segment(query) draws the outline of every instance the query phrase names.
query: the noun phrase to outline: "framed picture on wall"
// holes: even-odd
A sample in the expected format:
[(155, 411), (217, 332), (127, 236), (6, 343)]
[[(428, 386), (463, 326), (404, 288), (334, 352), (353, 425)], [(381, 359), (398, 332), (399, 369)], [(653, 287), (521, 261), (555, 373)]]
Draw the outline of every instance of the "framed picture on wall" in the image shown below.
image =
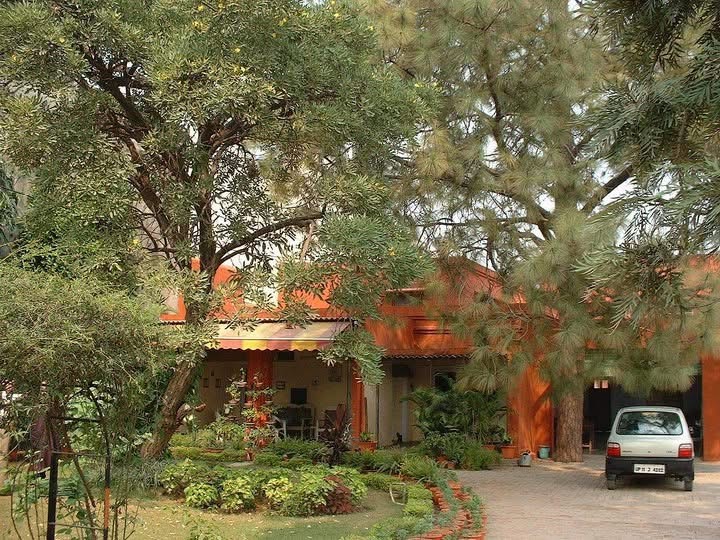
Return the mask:
[(337, 365), (328, 367), (328, 382), (342, 382), (342, 370), (340, 365)]

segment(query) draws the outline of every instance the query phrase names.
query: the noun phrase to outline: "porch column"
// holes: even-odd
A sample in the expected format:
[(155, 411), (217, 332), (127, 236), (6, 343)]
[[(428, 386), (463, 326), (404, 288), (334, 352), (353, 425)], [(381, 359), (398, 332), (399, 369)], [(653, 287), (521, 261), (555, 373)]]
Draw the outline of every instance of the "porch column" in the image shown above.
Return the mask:
[(720, 385), (720, 358), (713, 356), (705, 356), (701, 359), (702, 373), (702, 421), (703, 443), (703, 461), (720, 461), (720, 393), (718, 389)]
[(260, 387), (265, 388), (272, 386), (272, 363), (273, 355), (272, 351), (258, 350), (247, 350), (248, 365), (247, 380), (248, 385), (252, 384), (256, 376), (261, 384)]
[(351, 400), (351, 433), (353, 446), (355, 446), (359, 440), (360, 434), (367, 429), (366, 423), (367, 419), (365, 413), (365, 405), (364, 386), (361, 379), (360, 374), (354, 362), (351, 372), (351, 382), (350, 386)]
[[(247, 387), (252, 388), (257, 378), (258, 385), (256, 389), (261, 390), (272, 386), (272, 363), (273, 355), (272, 351), (259, 350), (247, 350), (247, 356), (248, 360)], [(261, 396), (256, 399), (254, 403), (254, 407), (257, 411), (265, 402), (265, 398)], [(269, 419), (265, 414), (261, 414), (256, 421), (256, 425), (264, 425)]]

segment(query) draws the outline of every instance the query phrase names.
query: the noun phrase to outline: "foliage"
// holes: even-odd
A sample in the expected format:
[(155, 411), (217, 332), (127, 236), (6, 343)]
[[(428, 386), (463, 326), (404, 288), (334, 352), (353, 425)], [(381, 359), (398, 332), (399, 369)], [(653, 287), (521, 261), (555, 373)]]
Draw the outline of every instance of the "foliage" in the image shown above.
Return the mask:
[(424, 517), (433, 514), (433, 504), (431, 500), (427, 500), (409, 499), (403, 509), (403, 515), (405, 516)]
[[(427, 438), (439, 441), (442, 434), (458, 434), (484, 441), (491, 441), (496, 437), (500, 426), (504, 423), (506, 408), (502, 403), (502, 397), (498, 392), (486, 393), (474, 390), (461, 390), (452, 380), (448, 380), (446, 390), (430, 387), (420, 387), (411, 392), (405, 399), (413, 403), (415, 407), (416, 425)], [(448, 440), (460, 440), (457, 436)]]
[(365, 432), (360, 433), (359, 440), (362, 442), (372, 442), (376, 440), (375, 435), (371, 432), (363, 431)]
[(334, 484), (326, 479), (325, 470), (321, 473), (306, 471), (300, 473), (299, 481), (293, 483), (292, 487), (288, 490), (286, 499), (280, 511), (283, 515), (296, 516), (307, 516), (322, 512), (322, 509), (326, 506), (328, 499), (334, 488)]
[(427, 515), (423, 517), (405, 516), (401, 518), (391, 518), (380, 522), (372, 526), (370, 530), (370, 538), (381, 540), (402, 540), (420, 535), (428, 530), (432, 528), (432, 517)]
[(236, 512), (253, 508), (255, 503), (253, 484), (247, 477), (239, 476), (229, 479), (223, 482), (221, 494), (222, 500), (221, 509), (231, 512)]
[(441, 476), (441, 471), (434, 459), (425, 456), (411, 455), (407, 455), (403, 461), (400, 470), (402, 475), (421, 481), (431, 483), (436, 483)]
[(178, 495), (184, 492), (185, 488), (189, 486), (201, 474), (205, 474), (210, 470), (207, 466), (198, 464), (187, 459), (182, 462), (166, 466), (159, 478), (159, 482), (167, 494)]
[(342, 455), (342, 463), (360, 470), (372, 470), (390, 474), (395, 474), (399, 473), (403, 461), (408, 452), (400, 449), (382, 449), (374, 452), (357, 451), (347, 452)]
[(187, 540), (225, 540), (225, 538), (214, 524), (194, 517), (194, 518), (185, 521), (184, 526), (188, 528), (189, 532)]
[[(132, 260), (153, 254), (146, 263), (157, 268), (158, 255), (168, 263), (169, 287), (183, 294), (189, 327), (199, 334), (186, 361), (175, 365), (159, 407), (159, 419), (154, 437), (145, 447), (146, 455), (159, 455), (177, 426), (177, 418), (208, 340), (208, 322), (240, 288), (247, 303), (237, 304), (229, 315), (239, 324), (248, 324), (266, 307), (295, 324), (307, 321), (311, 310), (300, 293), (328, 292), (329, 303), (359, 319), (377, 316), (377, 302), (386, 289), (402, 287), (419, 276), (427, 265), (408, 232), (391, 213), (388, 182), (381, 178), (393, 153), (413, 146), (417, 122), (427, 114), (431, 92), (421, 92), (382, 64), (370, 22), (352, 6), (287, 0), (246, 3), (211, 2), (200, 7), (192, 2), (138, 4), (129, 0), (68, 4), (40, 0), (3, 2), (0, 12), (0, 151), (20, 172), (33, 174), (33, 195), (26, 221), (31, 239), (54, 238), (71, 260), (84, 259), (97, 271), (131, 272)], [(327, 357), (329, 361), (355, 359), (368, 380), (377, 375), (381, 351), (369, 345), (362, 330), (350, 331)], [(220, 265), (235, 262), (243, 266), (234, 283), (213, 290), (212, 282)], [(273, 305), (268, 286), (286, 292), (284, 306)], [(301, 229), (306, 231), (306, 242), (298, 242)]]
[(272, 442), (260, 452), (256, 458), (261, 456), (262, 454), (271, 453), (278, 456), (290, 458), (297, 457), (306, 458), (313, 461), (320, 461), (324, 460), (328, 453), (328, 449), (322, 442), (290, 438), (286, 438)]
[(432, 457), (444, 456), (449, 460), (459, 464), (462, 460), (466, 450), (470, 442), (465, 435), (457, 433), (444, 434), (436, 433), (429, 433), (422, 442), (420, 446), (423, 452)]
[(217, 488), (213, 485), (202, 483), (191, 483), (184, 491), (186, 505), (197, 508), (208, 508), (216, 505), (219, 500), (219, 493)]
[(342, 453), (350, 448), (350, 417), (348, 409), (343, 405), (338, 405), (334, 417), (325, 419), (325, 428), (321, 434), (320, 439), (323, 444), (328, 448), (328, 462), (331, 464), (337, 464), (341, 461)]
[(489, 469), (502, 463), (502, 456), (497, 452), (493, 450), (489, 450), (477, 443), (472, 443), (467, 445), (462, 456), (460, 463), (461, 469), (472, 470), (484, 470)]
[(388, 491), (391, 483), (395, 482), (397, 480), (394, 476), (384, 473), (370, 472), (362, 475), (362, 480), (368, 488), (384, 491)]
[(284, 505), (289, 495), (292, 485), (291, 481), (286, 477), (281, 476), (279, 477), (271, 478), (261, 486), (262, 491), (271, 508), (278, 509)]
[[(92, 416), (98, 415), (89, 393), (91, 389), (103, 413), (113, 440), (118, 444), (135, 435), (135, 422), (147, 399), (145, 381), (171, 357), (168, 347), (177, 343), (182, 331), (171, 337), (158, 321), (159, 307), (144, 298), (130, 298), (122, 293), (110, 290), (101, 282), (88, 280), (68, 280), (52, 275), (35, 274), (2, 262), (0, 269), (4, 291), (0, 298), (0, 353), (5, 360), (0, 367), (0, 381), (11, 382), (17, 399), (3, 404), (8, 413), (0, 417), (0, 428), (11, 434), (27, 428), (32, 420), (44, 415), (51, 409), (57, 414), (82, 399)], [(94, 436), (83, 439), (105, 445), (98, 429)], [(45, 315), (38, 318), (39, 305)]]

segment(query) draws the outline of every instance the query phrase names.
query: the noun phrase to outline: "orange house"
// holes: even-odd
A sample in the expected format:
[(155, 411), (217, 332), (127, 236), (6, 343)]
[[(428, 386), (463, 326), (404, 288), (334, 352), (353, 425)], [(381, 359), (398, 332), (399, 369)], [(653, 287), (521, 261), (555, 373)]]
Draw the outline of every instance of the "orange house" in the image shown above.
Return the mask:
[[(399, 437), (404, 441), (420, 441), (421, 435), (414, 426), (412, 404), (401, 399), (417, 387), (435, 385), (440, 375), (453, 377), (468, 360), (473, 348), (470, 342), (454, 334), (439, 314), (451, 312), (478, 294), (501, 298), (500, 283), (494, 271), (468, 261), (456, 269), (441, 273), (437, 280), (453, 293), (445, 293), (423, 286), (387, 292), (380, 309), (384, 320), (367, 322), (366, 327), (384, 351), (382, 366), (385, 377), (380, 385), (364, 385), (351, 365), (328, 366), (318, 359), (318, 353), (332, 343), (336, 336), (355, 323), (347, 317), (332, 311), (321, 298), (310, 299), (316, 314), (305, 328), (288, 328), (284, 322), (271, 318), (261, 319), (252, 330), (232, 329), (218, 321), (218, 346), (208, 353), (200, 380), (200, 399), (208, 405), (200, 415), (200, 422), (210, 422), (228, 399), (224, 389), (243, 370), (249, 380), (258, 375), (263, 384), (275, 388), (274, 404), (284, 414), (286, 434), (310, 438), (318, 436), (326, 413), (335, 411), (338, 405), (345, 405), (351, 413), (353, 435), (356, 441), (363, 430), (375, 434), (380, 445), (389, 445)], [(554, 446), (554, 418), (549, 385), (531, 368), (525, 372), (508, 401), (507, 427), (518, 450), (538, 451), (539, 446)], [(720, 460), (720, 395), (713, 392), (712, 388), (720, 388), (720, 358), (703, 358), (699, 388), (702, 394), (700, 419), (703, 427), (702, 447), (705, 459)], [(610, 382), (602, 382), (588, 389), (586, 404), (596, 404), (584, 413), (598, 419), (584, 437), (602, 448), (603, 426), (601, 421), (629, 399)], [(182, 300), (177, 300), (174, 312), (162, 317), (168, 321), (183, 321)], [(233, 271), (225, 267), (216, 275), (216, 284), (227, 280)]]

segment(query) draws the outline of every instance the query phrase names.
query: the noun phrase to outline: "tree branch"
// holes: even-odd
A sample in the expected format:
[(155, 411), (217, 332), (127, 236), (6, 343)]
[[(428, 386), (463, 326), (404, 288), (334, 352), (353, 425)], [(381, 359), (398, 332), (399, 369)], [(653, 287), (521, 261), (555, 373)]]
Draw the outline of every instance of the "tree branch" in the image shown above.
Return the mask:
[(628, 166), (615, 176), (609, 180), (603, 185), (598, 187), (593, 193), (590, 198), (582, 208), (582, 212), (586, 214), (590, 214), (604, 199), (608, 195), (613, 191), (625, 183), (633, 175), (632, 166)]
[(284, 219), (260, 228), (245, 236), (227, 244), (217, 251), (215, 258), (218, 266), (232, 258), (235, 254), (235, 251), (251, 243), (268, 234), (293, 226), (301, 226), (323, 217), (324, 212), (316, 212), (310, 214)]

